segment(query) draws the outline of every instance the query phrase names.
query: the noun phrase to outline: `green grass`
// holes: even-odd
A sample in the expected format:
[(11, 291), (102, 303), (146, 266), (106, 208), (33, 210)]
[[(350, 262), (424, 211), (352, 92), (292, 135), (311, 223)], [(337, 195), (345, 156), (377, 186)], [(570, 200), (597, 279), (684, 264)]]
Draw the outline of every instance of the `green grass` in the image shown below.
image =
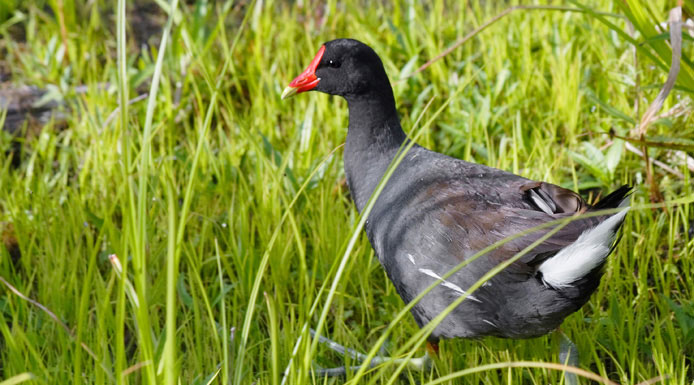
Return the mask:
[[(348, 123), (345, 101), (312, 92), (281, 102), (280, 91), (306, 66), (323, 41), (350, 36), (370, 44), (380, 55), (393, 84), (404, 129), (425, 146), (444, 153), (583, 191), (588, 198), (628, 182), (637, 186), (621, 243), (609, 262), (601, 286), (585, 307), (565, 320), (562, 329), (579, 347), (581, 368), (626, 385), (665, 375), (664, 383), (691, 384), (694, 379), (694, 241), (687, 235), (694, 217), (691, 171), (674, 157), (671, 148), (677, 140), (692, 152), (694, 114), (658, 120), (647, 132), (666, 146), (648, 148), (649, 157), (666, 163), (681, 175), (653, 168), (665, 205), (650, 209), (645, 162), (608, 134), (628, 135), (666, 78), (671, 52), (666, 38), (652, 28), (656, 20), (665, 21), (672, 1), (551, 3), (583, 11), (516, 10), (416, 76), (397, 81), (509, 6), (495, 2), (398, 2), (306, 1), (293, 4), (272, 0), (239, 3), (197, 0), (174, 4), (168, 41), (159, 28), (146, 47), (132, 36), (149, 12), (132, 13), (132, 1), (51, 0), (0, 4), (0, 71), (10, 69), (13, 83), (56, 87), (69, 106), (67, 122), (49, 125), (21, 137), (22, 153), (9, 153), (13, 138), (0, 132), (0, 276), (24, 295), (53, 312), (56, 318), (0, 283), (0, 378), (12, 383), (84, 383), (279, 384), (291, 358), (287, 384), (325, 383), (308, 371), (314, 363), (326, 367), (343, 365), (342, 358), (309, 340), (308, 329), (322, 324), (322, 334), (364, 353), (377, 349), (380, 338), (391, 353), (421, 355), (424, 346), (410, 339), (419, 332), (409, 313), (391, 323), (405, 307), (381, 268), (359, 226), (360, 219), (342, 183), (342, 148)], [(466, 375), (444, 383), (519, 384), (562, 383), (561, 371), (503, 366), (510, 361), (559, 362), (557, 336), (518, 341), (496, 339), (444, 341), (432, 372), (395, 374), (396, 365), (326, 383), (424, 383), (467, 369)], [(684, 39), (681, 76), (663, 111), (692, 96), (692, 39)], [(630, 40), (624, 16), (629, 16), (640, 34)], [(119, 105), (147, 93), (147, 97), (115, 112)], [(117, 255), (124, 273), (117, 272), (108, 256)], [(88, 84), (88, 92), (76, 95), (73, 88)], [(10, 157), (20, 157), (20, 167), (11, 166)], [(154, 15), (166, 23), (168, 10)]]

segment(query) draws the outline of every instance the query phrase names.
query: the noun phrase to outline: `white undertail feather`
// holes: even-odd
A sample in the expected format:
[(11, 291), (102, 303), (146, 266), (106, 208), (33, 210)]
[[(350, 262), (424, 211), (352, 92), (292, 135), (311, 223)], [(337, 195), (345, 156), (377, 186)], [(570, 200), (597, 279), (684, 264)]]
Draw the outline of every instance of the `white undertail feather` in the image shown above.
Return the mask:
[[(567, 287), (587, 274), (602, 263), (609, 253), (613, 244), (619, 226), (628, 211), (628, 207), (622, 211), (611, 216), (594, 228), (584, 231), (575, 242), (561, 250), (554, 256), (542, 263), (539, 268), (544, 283), (555, 288)], [(625, 200), (619, 207), (629, 202)]]

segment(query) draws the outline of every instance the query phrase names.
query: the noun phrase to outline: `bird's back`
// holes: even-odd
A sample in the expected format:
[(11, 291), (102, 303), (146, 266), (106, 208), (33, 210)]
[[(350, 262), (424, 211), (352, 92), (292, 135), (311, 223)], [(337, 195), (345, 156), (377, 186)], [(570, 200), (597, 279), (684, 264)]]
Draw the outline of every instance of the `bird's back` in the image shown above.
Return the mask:
[[(409, 302), (421, 292), (463, 261), (468, 261), (490, 245), (549, 222), (592, 210), (577, 195), (556, 186), (537, 182), (496, 169), (451, 158), (416, 146), (405, 156), (379, 197), (369, 218), (367, 230), (370, 240), (389, 277), (405, 302)], [(472, 337), (488, 335), (519, 338), (542, 335), (557, 327), (564, 318), (582, 306), (599, 284), (601, 268), (614, 240), (614, 235), (624, 215), (602, 231), (608, 235), (600, 240), (605, 255), (594, 256), (593, 264), (574, 271), (573, 281), (561, 286), (549, 284), (542, 275), (542, 266), (576, 242), (582, 234), (589, 232), (611, 216), (586, 217), (572, 221), (550, 236), (479, 288), (449, 314), (433, 333), (431, 338)], [(552, 228), (546, 228), (511, 240), (480, 256), (443, 281), (417, 304), (412, 311), (420, 327), (427, 323), (462, 295), (491, 269), (511, 258), (545, 235)], [(602, 208), (616, 207), (630, 190), (625, 188), (617, 191)], [(585, 257), (568, 255), (568, 263), (586, 264)]]

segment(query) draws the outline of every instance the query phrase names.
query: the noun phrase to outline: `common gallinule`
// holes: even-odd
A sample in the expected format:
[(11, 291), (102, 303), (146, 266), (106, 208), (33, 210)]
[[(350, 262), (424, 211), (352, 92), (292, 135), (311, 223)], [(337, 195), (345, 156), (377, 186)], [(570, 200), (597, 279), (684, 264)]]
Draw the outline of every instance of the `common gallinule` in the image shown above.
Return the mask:
[[(420, 327), (428, 323), (491, 269), (510, 258), (548, 233), (547, 229), (517, 238), (485, 254), (444, 280), (440, 278), (463, 261), (496, 242), (548, 222), (597, 210), (625, 207), (631, 188), (624, 185), (592, 206), (574, 192), (552, 184), (535, 181), (497, 169), (456, 159), (427, 149), (415, 144), (400, 162), (375, 203), (365, 227), (370, 242), (401, 298), (407, 303), (435, 281), (440, 283), (412, 308), (414, 319)], [(606, 258), (615, 247), (617, 233), (627, 213), (626, 206), (623, 211), (601, 216), (580, 216), (489, 280), (446, 316), (429, 337), (430, 342), (443, 338), (493, 336), (512, 338), (529, 338), (543, 335), (557, 328), (565, 318), (583, 306), (598, 286)], [(295, 94), (312, 90), (344, 97), (349, 106), (349, 125), (344, 152), (344, 166), (348, 185), (357, 209), (361, 212), (398, 151), (408, 140), (400, 124), (391, 87), (380, 58), (369, 46), (353, 39), (338, 39), (323, 44), (306, 70), (292, 81), (282, 94), (283, 99)]]

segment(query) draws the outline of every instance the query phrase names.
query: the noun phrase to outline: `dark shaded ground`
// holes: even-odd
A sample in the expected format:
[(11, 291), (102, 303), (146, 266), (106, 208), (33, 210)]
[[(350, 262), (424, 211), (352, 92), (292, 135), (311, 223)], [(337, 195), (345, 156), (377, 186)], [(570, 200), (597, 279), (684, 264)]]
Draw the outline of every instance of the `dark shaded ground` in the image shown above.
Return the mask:
[[(21, 74), (13, 73), (12, 64), (5, 61), (2, 47), (0, 47), (0, 113), (7, 110), (4, 122), (1, 126), (4, 131), (14, 134), (33, 132), (52, 120), (60, 122), (65, 119), (65, 102), (58, 97), (46, 98), (48, 91), (32, 85), (17, 84), (17, 80), (22, 78)], [(159, 36), (166, 19), (166, 15), (156, 3), (144, 0), (138, 0), (133, 4), (128, 4), (128, 34), (138, 49), (158, 43)], [(20, 44), (25, 43), (26, 33), (23, 23), (13, 24), (9, 29), (9, 38)], [(115, 34), (115, 15), (105, 15), (105, 20), (112, 19), (113, 25), (109, 27)], [(52, 9), (47, 4), (42, 11), (53, 16)], [(28, 130), (22, 130), (26, 126)]]
[(43, 126), (52, 119), (60, 120), (64, 120), (64, 115), (59, 108), (63, 103), (53, 98), (43, 98), (47, 95), (47, 91), (33, 86), (13, 86), (8, 83), (0, 84), (0, 111), (7, 111), (2, 129), (12, 134), (18, 133), (26, 124), (30, 127)]
[[(139, 0), (129, 9), (127, 18), (129, 25), (128, 33), (133, 37), (138, 49), (145, 45), (158, 45), (161, 32), (163, 26), (167, 20), (167, 16), (157, 4), (152, 1), (143, 1)], [(115, 17), (114, 19), (114, 29), (115, 27)]]

